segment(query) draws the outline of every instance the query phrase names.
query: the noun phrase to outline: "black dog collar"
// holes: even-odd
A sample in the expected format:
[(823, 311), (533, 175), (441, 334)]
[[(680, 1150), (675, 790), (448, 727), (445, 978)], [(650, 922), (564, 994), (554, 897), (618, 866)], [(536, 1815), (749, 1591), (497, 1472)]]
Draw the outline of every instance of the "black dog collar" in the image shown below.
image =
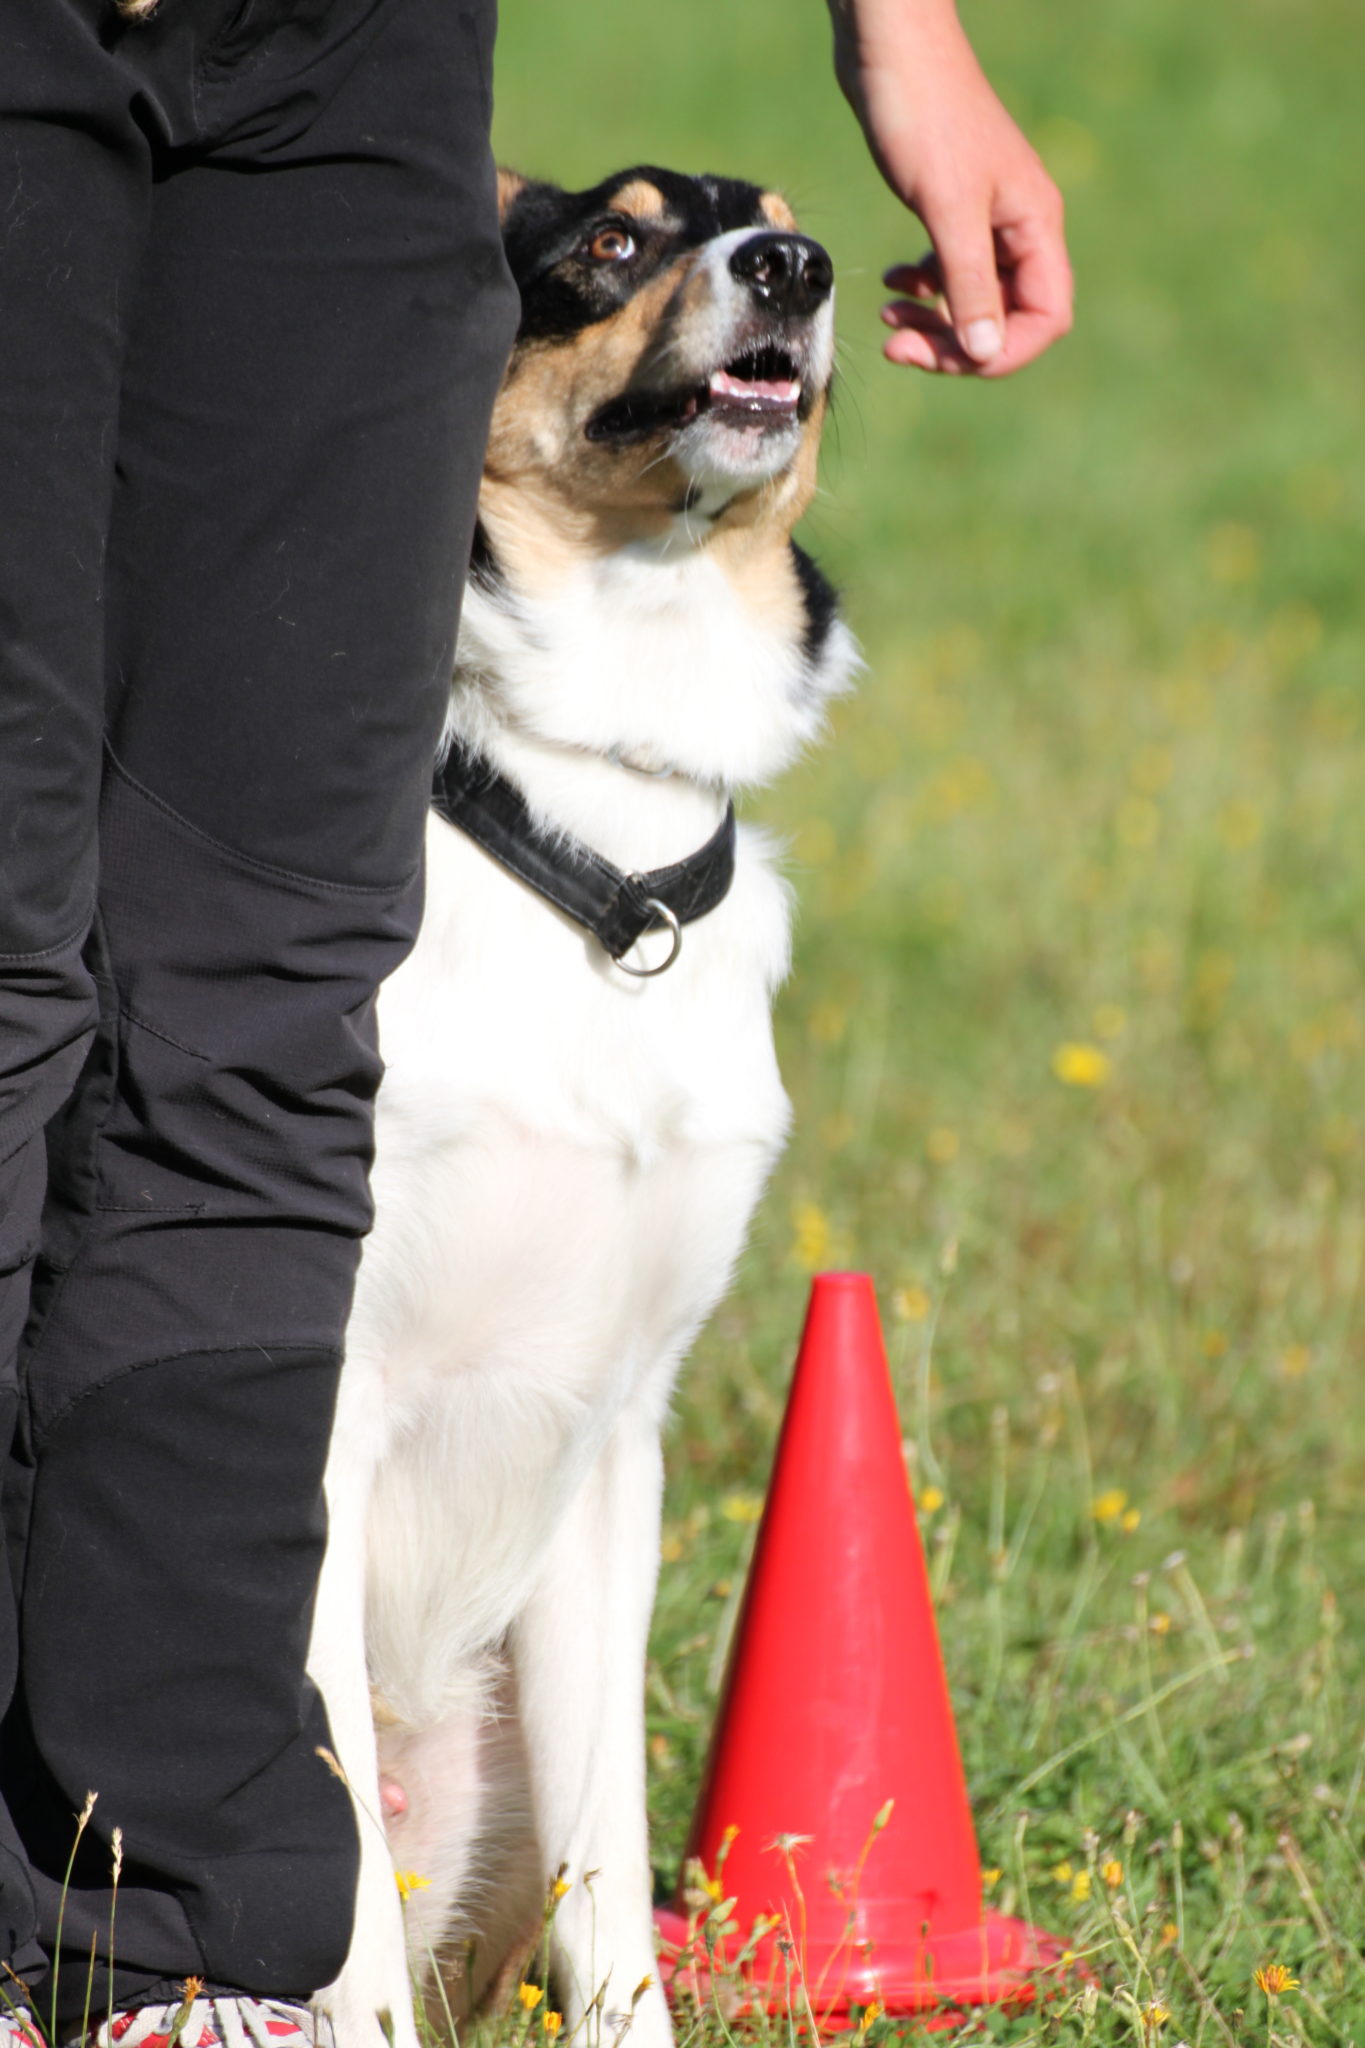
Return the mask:
[(712, 839), (685, 860), (650, 872), (626, 874), (569, 833), (547, 833), (536, 825), (522, 796), (487, 760), (456, 747), (436, 771), (433, 792), (434, 807), (500, 863), (595, 937), (619, 965), (644, 932), (666, 928), (674, 935), (670, 956), (654, 969), (624, 968), (628, 972), (648, 977), (672, 965), (681, 947), (681, 926), (705, 916), (725, 898), (734, 874), (736, 826), (732, 802)]

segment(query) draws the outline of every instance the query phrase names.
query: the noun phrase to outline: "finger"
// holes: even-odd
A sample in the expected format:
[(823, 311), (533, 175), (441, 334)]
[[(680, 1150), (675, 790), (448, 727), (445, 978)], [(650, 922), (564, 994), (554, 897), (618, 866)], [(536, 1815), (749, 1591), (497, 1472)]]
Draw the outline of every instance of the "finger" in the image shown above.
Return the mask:
[(1024, 367), (1046, 351), (1065, 329), (1057, 327), (1051, 317), (1030, 313), (1010, 312), (1006, 318), (1004, 347), (987, 363), (973, 365), (978, 374), (984, 378), (994, 379), (1006, 376)]
[(933, 236), (954, 331), (965, 354), (982, 368), (1000, 354), (1005, 344), (1005, 313), (988, 208), (971, 206), (938, 211), (936, 218), (926, 206), (926, 222)]
[(900, 299), (881, 308), (881, 319), (895, 331), (884, 346), (883, 354), (889, 361), (950, 374), (978, 373), (979, 366), (963, 351), (950, 322), (939, 309)]
[(885, 342), (882, 353), (885, 359), (894, 364), (936, 373), (940, 367), (938, 352), (928, 338), (912, 331), (907, 330), (893, 335)]
[(999, 259), (1010, 310), (1045, 324), (1049, 339), (1055, 339), (1069, 330), (1072, 319), (1074, 286), (1060, 218), (1055, 223), (1033, 219), (1001, 227), (997, 232)]
[(943, 295), (943, 283), (941, 267), (935, 254), (931, 250), (913, 263), (892, 266), (883, 273), (882, 282), (889, 288), (916, 298), (935, 298)]

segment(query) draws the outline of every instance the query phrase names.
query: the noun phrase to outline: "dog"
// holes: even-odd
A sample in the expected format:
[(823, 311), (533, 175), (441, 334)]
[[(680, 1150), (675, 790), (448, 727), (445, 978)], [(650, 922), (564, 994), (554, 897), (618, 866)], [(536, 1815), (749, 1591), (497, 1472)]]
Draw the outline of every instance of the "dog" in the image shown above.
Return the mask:
[(450, 702), (441, 803), (429, 822), (426, 915), (416, 950), (383, 990), (374, 1228), (361, 1261), (327, 1481), (330, 1531), (310, 1661), (361, 1816), (362, 1864), (353, 1950), (341, 1978), (318, 1998), (344, 2048), (416, 2048), (409, 1975), (467, 1951), (464, 1997), (475, 2000), (540, 1919), (555, 1874), (551, 1969), (567, 2037), (591, 2012), (609, 2040), (629, 2026), (645, 2048), (672, 2041), (653, 1945), (644, 1781), (643, 1672), (658, 1560), (662, 1427), (678, 1365), (727, 1282), (790, 1118), (771, 1042), (770, 999), (789, 968), (788, 892), (762, 833), (734, 823), (731, 793), (769, 781), (813, 741), (857, 661), (828, 583), (790, 536), (811, 498), (834, 361), (832, 265), (773, 191), (640, 166), (581, 193), (502, 173), (503, 241), (524, 302), (520, 332), (494, 412)]

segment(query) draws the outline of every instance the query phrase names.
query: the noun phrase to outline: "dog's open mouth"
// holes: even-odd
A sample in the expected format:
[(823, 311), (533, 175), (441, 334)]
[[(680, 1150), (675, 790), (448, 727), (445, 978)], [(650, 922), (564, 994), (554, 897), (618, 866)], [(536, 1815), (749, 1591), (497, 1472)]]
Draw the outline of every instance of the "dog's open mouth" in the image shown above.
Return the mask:
[(759, 430), (799, 418), (803, 387), (799, 365), (790, 352), (777, 343), (755, 343), (712, 372), (706, 383), (672, 393), (628, 392), (597, 409), (584, 429), (589, 440), (625, 442), (642, 440), (667, 429), (684, 427), (704, 413), (726, 426)]

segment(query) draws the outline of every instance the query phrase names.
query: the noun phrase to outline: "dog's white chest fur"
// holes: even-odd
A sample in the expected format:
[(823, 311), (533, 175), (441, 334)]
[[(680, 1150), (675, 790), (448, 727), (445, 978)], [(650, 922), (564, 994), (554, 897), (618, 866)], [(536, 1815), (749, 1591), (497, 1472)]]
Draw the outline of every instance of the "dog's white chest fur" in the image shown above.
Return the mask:
[[(706, 929), (688, 928), (679, 962), (656, 982), (627, 982), (589, 937), (569, 925), (439, 820), (429, 832), (429, 913), (421, 947), (384, 996), (385, 1102), (375, 1180), (378, 1222), (366, 1256), (352, 1342), (374, 1332), (393, 1447), (380, 1471), (371, 1531), (369, 1644), (372, 1682), (407, 1726), (437, 1719), (468, 1663), (496, 1649), (521, 1608), (565, 1509), (627, 1407), (641, 1406), (658, 1427), (677, 1360), (727, 1281), (750, 1209), (785, 1132), (787, 1114), (767, 1022), (769, 975), (784, 957), (786, 921), (780, 886), (752, 842), (739, 854), (735, 886)], [(448, 1431), (446, 1485), (410, 1490), (409, 1464), (429, 1462), (433, 1436)], [(415, 1544), (413, 1512), (429, 1524)]]
[[(437, 816), (428, 828), (427, 906), (419, 944), (381, 994), (382, 1089), (374, 1180), (376, 1223), (361, 1264), (329, 1488), (334, 1523), (316, 1641), (325, 1649), (361, 1624), (355, 1592), (339, 1559), (363, 1557), (368, 1680), (379, 1702), (391, 1855), (427, 1881), (405, 1908), (416, 1950), (474, 1927), (505, 1943), (553, 1868), (600, 1868), (593, 1899), (566, 1897), (560, 1921), (596, 1917), (633, 1984), (651, 1970), (638, 1730), (640, 1673), (656, 1568), (660, 1428), (678, 1361), (726, 1285), (755, 1201), (785, 1134), (788, 1111), (773, 1052), (769, 1003), (788, 963), (788, 897), (762, 833), (739, 828), (733, 885), (719, 907), (684, 930), (678, 960), (657, 979), (631, 979), (596, 942)], [(667, 615), (680, 580), (666, 576), (666, 601), (580, 661), (574, 598), (549, 608), (471, 594), (451, 730), (516, 780), (530, 805), (629, 870), (669, 865), (704, 844), (725, 812), (731, 705), (745, 773), (771, 772), (803, 742), (851, 658), (840, 628), (817, 680), (794, 648), (761, 630), (680, 633)], [(370, 1843), (362, 1885), (362, 1926), (395, 1915), (384, 1859)], [(359, 1943), (347, 1972), (359, 2003), (381, 1996), (364, 1982), (367, 1944)], [(336, 1680), (326, 1686), (340, 1746), (364, 1757), (359, 1729), (347, 1744)], [(639, 2032), (667, 2038), (657, 1992), (636, 2015)], [(496, 1897), (479, 1892), (479, 1844), (500, 1869)], [(638, 951), (658, 958), (667, 936), (651, 934)], [(624, 762), (673, 767), (661, 777)]]

